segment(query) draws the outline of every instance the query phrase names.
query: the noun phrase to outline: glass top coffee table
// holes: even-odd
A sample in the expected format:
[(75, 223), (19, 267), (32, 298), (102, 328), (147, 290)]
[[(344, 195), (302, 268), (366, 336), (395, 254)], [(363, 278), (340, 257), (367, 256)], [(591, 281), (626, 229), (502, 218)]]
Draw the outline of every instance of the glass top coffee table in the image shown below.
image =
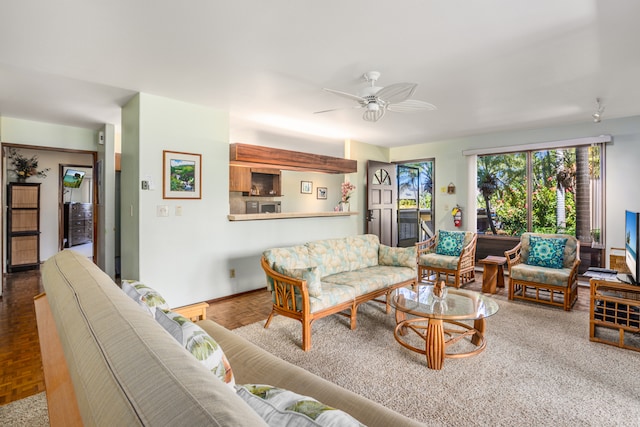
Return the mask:
[[(461, 358), (475, 355), (483, 351), (486, 345), (484, 334), (485, 328), (485, 318), (494, 314), (498, 311), (499, 307), (495, 300), (478, 292), (463, 289), (447, 288), (444, 298), (440, 298), (434, 295), (433, 291), (434, 285), (419, 285), (416, 291), (406, 288), (397, 289), (392, 299), (392, 304), (396, 309), (396, 327), (394, 331), (394, 337), (404, 347), (426, 356), (427, 366), (431, 369), (442, 369), (445, 358)], [(472, 350), (447, 354), (447, 349), (465, 338), (471, 344)], [(425, 341), (422, 349), (407, 339), (410, 331)], [(473, 321), (473, 326), (464, 323), (461, 321)], [(444, 327), (445, 322), (448, 327)]]

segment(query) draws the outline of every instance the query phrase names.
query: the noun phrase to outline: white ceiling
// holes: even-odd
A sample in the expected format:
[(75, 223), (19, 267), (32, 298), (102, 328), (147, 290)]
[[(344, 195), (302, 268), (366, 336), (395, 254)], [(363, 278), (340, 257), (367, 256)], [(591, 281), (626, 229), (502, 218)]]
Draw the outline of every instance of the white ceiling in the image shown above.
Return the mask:
[[(481, 0), (405, 0), (401, 1), (351, 0), (296, 1), (292, 0), (190, 0), (185, 2), (162, 0), (67, 0), (63, 2), (27, 0), (0, 2), (0, 115), (96, 129), (105, 123), (120, 124), (120, 109), (137, 91), (230, 111), (232, 142), (258, 143), (260, 133), (317, 142), (336, 143), (348, 138), (383, 146), (398, 146), (500, 130), (529, 128), (590, 121), (599, 96), (605, 105), (604, 119), (640, 114), (640, 2), (633, 0)], [(390, 112), (377, 123), (365, 122), (353, 102), (323, 91), (323, 87), (354, 93), (366, 85), (361, 74), (373, 70), (382, 72), (378, 86), (401, 82), (418, 83), (414, 98), (436, 104), (438, 110), (405, 114)], [(341, 107), (345, 110), (313, 115), (314, 111)]]

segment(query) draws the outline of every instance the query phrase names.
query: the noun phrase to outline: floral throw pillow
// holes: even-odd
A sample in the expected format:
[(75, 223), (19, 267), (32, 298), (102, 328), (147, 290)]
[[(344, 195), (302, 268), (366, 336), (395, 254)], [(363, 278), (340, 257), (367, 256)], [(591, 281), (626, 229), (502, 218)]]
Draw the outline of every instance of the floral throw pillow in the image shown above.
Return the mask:
[(310, 397), (300, 395), (290, 391), (268, 385), (249, 384), (247, 385), (236, 386), (236, 393), (256, 411), (265, 421), (269, 426), (326, 427), (364, 427), (360, 422), (345, 412), (328, 406)]
[(464, 239), (465, 233), (456, 231), (452, 231), (438, 230), (438, 240), (436, 248), (436, 254), (442, 255), (455, 256), (460, 256), (463, 246)]
[(307, 289), (310, 296), (315, 297), (320, 297), (322, 293), (321, 280), (319, 272), (317, 267), (295, 268), (284, 268), (276, 268), (281, 274), (298, 279), (306, 280), (307, 284)]
[(391, 247), (381, 244), (379, 248), (379, 265), (388, 266), (399, 266), (412, 268), (416, 266), (416, 250), (415, 246), (406, 248), (398, 247)]
[(177, 313), (166, 310), (156, 310), (155, 318), (161, 326), (175, 338), (178, 342), (182, 346), (193, 355), (215, 375), (223, 381), (232, 387), (236, 384), (231, 367), (222, 349), (216, 341), (199, 326)]
[(169, 306), (165, 300), (157, 291), (141, 282), (133, 280), (122, 280), (121, 288), (127, 295), (135, 301), (152, 316), (155, 316), (156, 307), (157, 308), (168, 310)]
[(567, 240), (566, 238), (546, 238), (535, 236), (530, 236), (530, 246), (527, 264), (537, 266), (558, 269), (563, 268), (564, 262), (564, 251)]

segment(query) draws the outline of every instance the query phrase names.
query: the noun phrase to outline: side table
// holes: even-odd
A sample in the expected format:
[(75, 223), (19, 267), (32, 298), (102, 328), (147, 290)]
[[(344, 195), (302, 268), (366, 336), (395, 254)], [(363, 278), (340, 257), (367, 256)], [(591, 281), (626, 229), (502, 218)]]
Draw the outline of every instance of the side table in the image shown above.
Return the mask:
[(190, 305), (176, 308), (172, 308), (173, 311), (185, 317), (194, 322), (206, 319), (207, 315), (206, 311), (209, 304), (205, 302), (201, 302)]
[(640, 286), (611, 281), (592, 278), (590, 282), (590, 341), (602, 343), (636, 351), (640, 351), (637, 340), (632, 339), (640, 334)]
[(504, 288), (504, 273), (503, 266), (507, 260), (505, 257), (497, 256), (491, 256), (491, 255), (477, 262), (484, 265), (482, 289), (482, 293), (487, 293), (496, 294), (496, 287)]

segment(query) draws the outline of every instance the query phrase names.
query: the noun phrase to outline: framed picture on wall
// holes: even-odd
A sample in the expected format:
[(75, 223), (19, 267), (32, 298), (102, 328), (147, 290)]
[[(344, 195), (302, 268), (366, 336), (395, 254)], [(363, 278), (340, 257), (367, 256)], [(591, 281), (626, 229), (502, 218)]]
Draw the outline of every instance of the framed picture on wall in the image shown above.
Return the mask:
[(306, 194), (312, 194), (313, 184), (311, 181), (301, 181), (301, 193)]
[(196, 154), (163, 150), (163, 199), (201, 199), (201, 154)]
[(317, 190), (317, 199), (327, 199), (327, 188), (325, 187), (318, 187)]

